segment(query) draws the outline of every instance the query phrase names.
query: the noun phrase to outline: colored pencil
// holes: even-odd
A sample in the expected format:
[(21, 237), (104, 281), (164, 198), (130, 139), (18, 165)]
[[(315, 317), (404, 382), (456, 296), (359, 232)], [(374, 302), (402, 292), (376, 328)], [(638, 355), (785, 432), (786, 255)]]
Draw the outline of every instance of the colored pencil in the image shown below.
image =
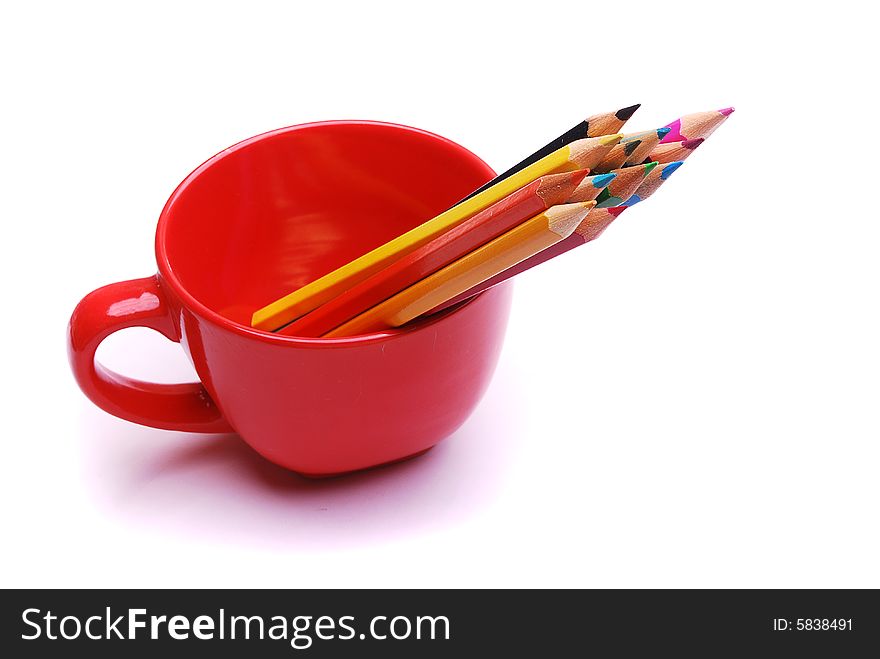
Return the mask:
[[(646, 176), (631, 195), (621, 204), (619, 198), (627, 192), (621, 187), (626, 185), (626, 177), (621, 175), (620, 170), (616, 170), (618, 177), (596, 198), (597, 205), (584, 220), (572, 235), (547, 249), (446, 302), (429, 312), (436, 313), (461, 302), (547, 260), (598, 237), (605, 228), (627, 208), (649, 198), (683, 164), (682, 160), (660, 163), (655, 160), (644, 166), (650, 168)], [(651, 156), (669, 157), (676, 153), (682, 153), (686, 157), (716, 128), (733, 112), (733, 108), (728, 108), (726, 115), (722, 113), (722, 121), (717, 122), (705, 136), (689, 141), (685, 146), (680, 142), (673, 142), (671, 148), (665, 145), (663, 139), (660, 146), (655, 149)], [(611, 195), (617, 196), (618, 205), (611, 207), (604, 204)], [(686, 115), (680, 120), (684, 126), (689, 127), (691, 123)], [(577, 189), (569, 201), (577, 200)], [(667, 137), (675, 131), (671, 130)]]
[(613, 148), (601, 163), (594, 167), (594, 173), (603, 173), (624, 167), (628, 164), (641, 164), (652, 150), (660, 143), (660, 139), (670, 131), (666, 127), (637, 133), (625, 134), (618, 145)]
[(585, 177), (572, 192), (567, 201), (572, 202), (582, 202), (594, 200), (600, 195), (617, 176), (614, 172)]
[(577, 236), (577, 239), (572, 239), (572, 248), (580, 246), (598, 238), (612, 222), (620, 216), (627, 207), (614, 207), (612, 208), (598, 209), (595, 216), (591, 218), (585, 218), (575, 229), (572, 235)]
[(606, 173), (622, 167), (630, 155), (637, 149), (641, 142), (640, 139), (634, 137), (625, 144), (622, 141), (615, 146), (602, 161), (593, 168), (594, 173)]
[(560, 241), (570, 235), (587, 215), (595, 202), (587, 202), (554, 206), (459, 259), (326, 334), (327, 337), (339, 337), (372, 332), (402, 325), (469, 289)]
[(375, 249), (260, 309), (253, 314), (252, 327), (274, 331), (323, 304), (399, 259), (542, 175), (593, 168), (623, 136), (618, 134), (578, 140), (565, 146), (489, 188)]
[(499, 273), (483, 282), (435, 307), (429, 313), (433, 314), (439, 312), (476, 295), (508, 279), (559, 255), (593, 240), (625, 210), (624, 205), (614, 208), (592, 209), (571, 235), (544, 250)]
[(681, 161), (675, 161), (670, 163), (660, 164), (654, 168), (636, 190), (622, 205), (628, 207), (645, 200), (657, 191), (658, 188), (684, 163)]
[(617, 174), (616, 178), (596, 197), (597, 209), (620, 206), (626, 200), (631, 197), (658, 163), (652, 162), (646, 164), (627, 167), (616, 170), (612, 173)]
[[(579, 185), (585, 181), (586, 169), (573, 172), (543, 176), (471, 217), (341, 294), (279, 330), (280, 334), (295, 336), (318, 337), (401, 291), (552, 206), (564, 203)], [(616, 177), (612, 173), (589, 178), (602, 180), (589, 187), (598, 191)]]
[(625, 167), (643, 163), (650, 152), (654, 150), (661, 141), (670, 131), (666, 126), (652, 131), (648, 131), (639, 138), (640, 143), (636, 149), (628, 156), (622, 166)]
[(651, 161), (656, 161), (660, 163), (667, 163), (675, 161), (682, 161), (689, 157), (693, 151), (703, 143), (703, 137), (698, 139), (667, 143), (661, 144), (652, 151), (647, 158)]
[(594, 115), (581, 122), (545, 145), (523, 160), (477, 189), (461, 200), (463, 201), (521, 170), (569, 143), (583, 138), (596, 137), (618, 133), (625, 123), (639, 109), (640, 103), (616, 111)]
[(666, 126), (672, 130), (662, 139), (662, 143), (690, 140), (709, 137), (734, 111), (733, 106), (719, 110), (689, 114), (682, 116)]

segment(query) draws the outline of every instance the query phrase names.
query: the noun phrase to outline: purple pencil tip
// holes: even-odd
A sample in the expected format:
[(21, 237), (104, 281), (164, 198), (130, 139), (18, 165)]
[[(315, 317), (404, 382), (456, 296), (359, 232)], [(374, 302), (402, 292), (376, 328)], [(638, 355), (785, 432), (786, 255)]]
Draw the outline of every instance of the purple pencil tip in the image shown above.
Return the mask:
[(704, 142), (704, 138), (698, 138), (696, 139), (683, 141), (681, 147), (692, 150), (696, 149), (698, 146)]
[(728, 116), (734, 112), (736, 108), (732, 107), (721, 109), (717, 111), (724, 116)]

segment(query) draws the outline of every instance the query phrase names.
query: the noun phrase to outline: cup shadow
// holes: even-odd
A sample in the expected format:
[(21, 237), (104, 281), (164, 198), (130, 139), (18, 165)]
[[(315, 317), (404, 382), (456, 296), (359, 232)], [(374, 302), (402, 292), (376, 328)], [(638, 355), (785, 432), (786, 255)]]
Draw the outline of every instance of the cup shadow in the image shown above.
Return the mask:
[(90, 408), (85, 416), (81, 435), (84, 479), (99, 507), (124, 523), (172, 535), (215, 541), (306, 550), (379, 543), (460, 523), (491, 503), (503, 482), (506, 467), (520, 440), (514, 410), (521, 408), (513, 378), (504, 378), (500, 364), (493, 383), (475, 413), (459, 430), (425, 454), (403, 462), (335, 478), (319, 480), (306, 479), (266, 461), (235, 435), (195, 435), (155, 430), (129, 424)]

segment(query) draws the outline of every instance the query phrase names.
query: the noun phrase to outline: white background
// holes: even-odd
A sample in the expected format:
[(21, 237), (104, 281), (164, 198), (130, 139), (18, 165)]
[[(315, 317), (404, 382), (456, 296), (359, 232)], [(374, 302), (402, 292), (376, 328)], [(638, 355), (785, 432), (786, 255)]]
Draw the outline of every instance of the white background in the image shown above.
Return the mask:
[[(878, 264), (876, 57), (867, 3), (577, 2), (437, 3), (145, 3), (20, 3), (0, 16), (2, 79), (0, 170), (2, 238), (3, 461), (0, 583), (5, 586), (309, 586), (880, 587), (880, 470)], [(478, 410), (462, 429), (424, 457), (400, 466), (325, 482), (306, 481), (264, 462), (235, 439), (143, 429), (107, 415), (88, 403), (69, 374), (64, 347), (65, 324), (78, 299), (101, 284), (154, 273), (152, 239), (158, 212), (178, 181), (208, 156), (248, 136), (286, 125), (331, 118), (377, 118), (421, 127), (458, 140), (501, 171), (583, 117), (638, 102), (644, 103), (625, 130), (655, 128), (684, 113), (735, 105), (737, 111), (651, 201), (628, 212), (600, 240), (520, 277), (507, 342), (493, 385)], [(190, 369), (178, 347), (147, 331), (129, 330), (108, 339), (100, 354), (106, 364), (133, 375), (167, 381), (189, 380)]]

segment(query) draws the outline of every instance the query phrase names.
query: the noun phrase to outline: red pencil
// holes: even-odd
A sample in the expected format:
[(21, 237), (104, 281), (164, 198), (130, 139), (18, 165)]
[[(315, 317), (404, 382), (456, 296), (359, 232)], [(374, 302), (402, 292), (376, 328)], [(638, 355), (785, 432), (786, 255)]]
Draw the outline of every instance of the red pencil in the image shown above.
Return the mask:
[(434, 309), (430, 313), (436, 313), (465, 300), (533, 267), (595, 239), (618, 217), (625, 211), (627, 207), (620, 206), (609, 208), (593, 208), (571, 235), (561, 241), (485, 281), (463, 293), (445, 302)]
[(586, 176), (589, 170), (584, 169), (571, 172), (544, 176), (537, 179), (374, 274), (346, 291), (282, 328), (276, 333), (293, 336), (319, 337), (479, 247), (547, 209), (566, 200)]

